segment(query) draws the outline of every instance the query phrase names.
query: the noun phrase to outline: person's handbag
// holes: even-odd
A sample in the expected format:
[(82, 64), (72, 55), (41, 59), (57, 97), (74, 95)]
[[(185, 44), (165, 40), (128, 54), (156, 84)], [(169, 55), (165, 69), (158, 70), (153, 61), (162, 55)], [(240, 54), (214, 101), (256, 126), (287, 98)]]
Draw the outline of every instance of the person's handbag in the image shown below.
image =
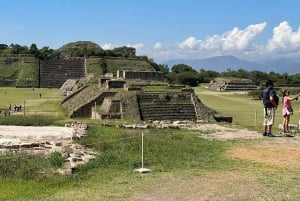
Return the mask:
[(287, 107), (287, 115), (293, 115), (293, 108), (291, 107)]

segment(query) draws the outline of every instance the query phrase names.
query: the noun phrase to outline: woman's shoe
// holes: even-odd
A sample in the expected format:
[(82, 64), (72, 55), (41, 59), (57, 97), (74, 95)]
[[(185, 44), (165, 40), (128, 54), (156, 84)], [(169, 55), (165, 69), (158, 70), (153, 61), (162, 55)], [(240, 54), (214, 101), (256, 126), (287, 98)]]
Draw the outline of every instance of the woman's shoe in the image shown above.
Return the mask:
[(267, 136), (270, 137), (277, 137), (275, 135), (271, 133), (267, 133)]

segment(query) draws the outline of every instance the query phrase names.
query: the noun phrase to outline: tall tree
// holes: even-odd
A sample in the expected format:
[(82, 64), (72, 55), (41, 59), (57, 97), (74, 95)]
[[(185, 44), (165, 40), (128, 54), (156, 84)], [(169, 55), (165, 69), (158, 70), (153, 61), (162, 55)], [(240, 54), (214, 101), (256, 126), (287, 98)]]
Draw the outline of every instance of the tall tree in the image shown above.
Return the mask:
[(30, 54), (33, 54), (37, 59), (39, 57), (40, 53), (38, 48), (36, 44), (33, 43), (33, 45), (32, 43), (29, 49)]
[(137, 56), (136, 55), (136, 49), (132, 47), (122, 46), (123, 47), (114, 48), (113, 51), (116, 56), (124, 57), (128, 58)]
[(173, 71), (171, 72), (179, 73), (188, 72), (192, 72), (196, 73), (198, 72), (191, 67), (191, 66), (184, 64), (176, 64), (178, 65), (174, 65), (171, 70)]

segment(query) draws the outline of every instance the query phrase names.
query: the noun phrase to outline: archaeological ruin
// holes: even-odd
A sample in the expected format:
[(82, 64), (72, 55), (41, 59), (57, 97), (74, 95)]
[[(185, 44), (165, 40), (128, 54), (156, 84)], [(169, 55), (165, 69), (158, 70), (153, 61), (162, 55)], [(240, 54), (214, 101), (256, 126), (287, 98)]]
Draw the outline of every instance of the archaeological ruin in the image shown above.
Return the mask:
[[(102, 119), (129, 119), (141, 121), (162, 120), (168, 120), (172, 121), (183, 120), (188, 120), (196, 122), (213, 122), (217, 120), (215, 112), (205, 106), (190, 87), (182, 85), (171, 85), (164, 82), (164, 76), (162, 72), (153, 71), (116, 70), (118, 72), (106, 75), (98, 79), (98, 84), (89, 84), (76, 88), (75, 85), (79, 79), (86, 76), (86, 69), (85, 60), (81, 58), (69, 58), (60, 61), (55, 59), (40, 62), (40, 87), (60, 87), (61, 94), (66, 96), (61, 103), (70, 118), (74, 118), (78, 117), (83, 118)], [(148, 87), (164, 87), (165, 91), (151, 91), (143, 90)]]
[(221, 91), (245, 91), (256, 90), (260, 88), (259, 86), (255, 85), (255, 84), (252, 80), (248, 79), (229, 78), (216, 78), (210, 82), (209, 87), (211, 89)]

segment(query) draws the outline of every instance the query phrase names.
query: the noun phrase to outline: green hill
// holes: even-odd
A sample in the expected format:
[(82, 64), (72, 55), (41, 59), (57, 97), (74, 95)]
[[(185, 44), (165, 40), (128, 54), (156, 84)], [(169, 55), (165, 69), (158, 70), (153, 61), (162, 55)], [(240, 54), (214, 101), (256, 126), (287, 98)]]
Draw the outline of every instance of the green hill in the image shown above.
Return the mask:
[(38, 83), (38, 61), (34, 56), (30, 55), (1, 55), (0, 58), (0, 86), (6, 86), (27, 87), (36, 87)]
[(112, 57), (91, 57), (86, 60), (87, 74), (92, 74), (97, 77), (98, 77), (106, 73), (112, 73), (116, 75), (117, 70), (126, 70), (147, 71), (155, 71), (154, 67), (147, 60), (139, 58), (132, 58)]
[(76, 41), (78, 42), (74, 42), (68, 43), (59, 48), (58, 51), (59, 51), (61, 56), (64, 57), (70, 57), (75, 56), (72, 54), (81, 55), (89, 55), (93, 53), (99, 54), (100, 53), (104, 51), (99, 45), (90, 41)]
[[(66, 44), (56, 50), (43, 49), (39, 50), (39, 54), (31, 55), (33, 54), (0, 54), (0, 86), (32, 87), (40, 87), (39, 78), (42, 79), (38, 72), (42, 72), (39, 66), (39, 62), (38, 58), (56, 59), (60, 58), (65, 59), (72, 57), (82, 57), (86, 58), (85, 64), (86, 68), (87, 76), (97, 78), (102, 76), (106, 73), (112, 73), (115, 77), (118, 70), (154, 71), (158, 68), (155, 63), (151, 62), (147, 57), (139, 57), (135, 56), (135, 52), (130, 48), (122, 47), (114, 51), (104, 51), (98, 44), (88, 41), (79, 41)], [(125, 52), (130, 54), (125, 57), (121, 57), (118, 51), (125, 51)], [(48, 67), (43, 65), (43, 69), (52, 69), (49, 63)], [(65, 66), (58, 67), (63, 70)], [(42, 58), (41, 55), (45, 55)], [(66, 80), (62, 80), (63, 83)]]

